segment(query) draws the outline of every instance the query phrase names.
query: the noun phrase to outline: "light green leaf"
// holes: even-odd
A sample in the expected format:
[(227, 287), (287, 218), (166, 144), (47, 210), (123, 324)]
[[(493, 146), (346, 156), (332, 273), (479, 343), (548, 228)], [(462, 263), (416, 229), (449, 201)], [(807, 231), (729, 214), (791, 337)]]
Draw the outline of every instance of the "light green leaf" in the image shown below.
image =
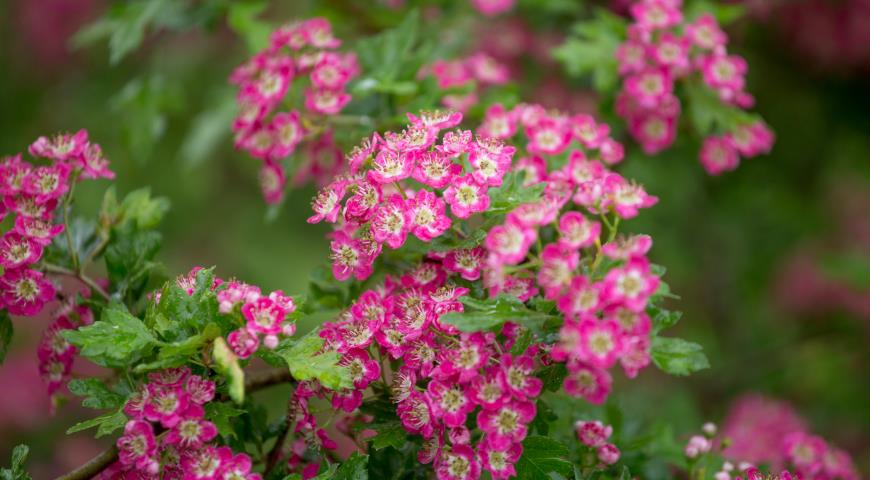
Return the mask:
[(223, 375), (227, 382), (229, 397), (236, 403), (241, 405), (244, 401), (245, 392), (244, 379), (244, 373), (239, 364), (237, 356), (233, 353), (222, 337), (218, 337), (214, 342), (212, 355), (215, 361), (217, 371)]
[(244, 40), (250, 52), (257, 52), (267, 46), (269, 37), (273, 29), (271, 25), (257, 18), (265, 9), (269, 3), (262, 1), (255, 1), (253, 2), (233, 2), (230, 6), (227, 16), (227, 23), (232, 30)]
[(651, 356), (653, 361), (659, 369), (672, 375), (684, 376), (710, 367), (709, 361), (703, 352), (703, 347), (696, 343), (677, 338), (663, 337), (655, 337), (652, 343)]
[(465, 312), (448, 312), (440, 317), (440, 321), (454, 325), (460, 330), (466, 332), (472, 332), (490, 330), (503, 324), (508, 321), (516, 322), (533, 330), (540, 331), (546, 321), (555, 319), (556, 317), (527, 308), (522, 301), (510, 295), (501, 294), (492, 299), (480, 300), (469, 297), (461, 297), (460, 301), (465, 305)]
[(341, 358), (340, 353), (333, 351), (323, 351), (324, 340), (317, 335), (317, 331), (313, 331), (297, 341), (281, 345), (274, 351), (286, 361), (290, 371), (294, 378), (300, 381), (315, 379), (328, 388), (338, 390), (350, 388), (352, 383), (348, 369), (337, 364)]
[(334, 480), (368, 480), (368, 455), (364, 455), (357, 452), (355, 452), (339, 466), (335, 473), (331, 478)]
[(30, 474), (25, 471), (24, 466), (25, 463), (29, 454), (29, 447), (23, 444), (15, 447), (12, 452), (10, 468), (6, 468), (0, 469), (0, 480), (32, 480)]
[(102, 313), (100, 320), (91, 325), (82, 327), (76, 330), (64, 330), (60, 333), (65, 339), (78, 348), (81, 355), (102, 366), (117, 368), (127, 367), (136, 363), (153, 350), (158, 341), (141, 320), (131, 315), (122, 304), (110, 304)]
[(78, 423), (69, 428), (66, 433), (70, 434), (96, 427), (97, 431), (95, 437), (98, 438), (108, 435), (119, 429), (124, 427), (128, 420), (122, 410), (120, 410), (103, 415), (90, 420)]
[(596, 9), (594, 18), (574, 24), (574, 35), (568, 38), (565, 43), (553, 49), (553, 56), (564, 65), (569, 75), (576, 76), (591, 75), (594, 87), (600, 92), (612, 91), (618, 80), (618, 65), (615, 54), (616, 50), (625, 37), (626, 24), (625, 20), (603, 9)]

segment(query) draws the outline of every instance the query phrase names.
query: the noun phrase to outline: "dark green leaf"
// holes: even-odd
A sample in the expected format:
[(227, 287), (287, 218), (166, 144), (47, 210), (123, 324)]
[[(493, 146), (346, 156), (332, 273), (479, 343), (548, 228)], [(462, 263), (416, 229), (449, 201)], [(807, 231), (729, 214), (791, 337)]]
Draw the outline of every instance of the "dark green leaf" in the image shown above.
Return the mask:
[(365, 429), (377, 432), (376, 436), (370, 439), (372, 446), (375, 450), (380, 450), (389, 446), (400, 449), (407, 443), (408, 439), (406, 431), (402, 425), (397, 419), (392, 421), (371, 423), (364, 426)]
[[(213, 268), (199, 270), (196, 276), (196, 283), (193, 293), (189, 294), (184, 288), (179, 287), (175, 281), (169, 281), (163, 287), (159, 304), (146, 315), (146, 321), (157, 329), (161, 336), (167, 340), (180, 341), (185, 339), (190, 332), (204, 332), (208, 325), (215, 324), (228, 331), (234, 327), (226, 317), (218, 315), (218, 303), (216, 294), (212, 289), (214, 278)], [(217, 332), (212, 330), (210, 334), (213, 339)]]
[(18, 445), (12, 451), (10, 468), (6, 468), (0, 469), (0, 480), (32, 480), (30, 474), (25, 471), (24, 464), (26, 461), (29, 454), (29, 447), (25, 445)]
[(573, 464), (562, 457), (568, 456), (568, 450), (565, 445), (549, 437), (537, 436), (529, 436), (523, 442), (523, 453), (516, 465), (517, 478), (528, 480), (553, 480), (551, 474), (557, 474), (567, 479), (573, 477)]
[(654, 337), (652, 344), (651, 356), (653, 361), (662, 371), (674, 375), (687, 375), (710, 367), (709, 362), (704, 353), (701, 345), (678, 338), (660, 337)]
[(689, 117), (697, 132), (703, 136), (719, 133), (726, 133), (734, 131), (737, 127), (754, 122), (758, 117), (736, 107), (724, 104), (720, 99), (715, 91), (709, 88), (699, 80), (694, 80), (685, 83), (686, 93), (689, 101), (688, 105)]
[(219, 434), (224, 437), (232, 437), (237, 436), (232, 426), (231, 419), (245, 413), (245, 411), (235, 408), (232, 404), (223, 402), (210, 402), (205, 405), (205, 413), (208, 420), (215, 424)]
[(135, 364), (152, 350), (157, 345), (157, 340), (141, 320), (131, 315), (122, 304), (110, 304), (102, 313), (100, 320), (91, 325), (82, 327), (77, 330), (64, 330), (60, 333), (65, 339), (78, 348), (81, 355), (102, 366), (120, 368)]
[(104, 257), (110, 281), (114, 288), (125, 298), (138, 298), (142, 293), (152, 273), (160, 269), (160, 265), (153, 260), (160, 248), (162, 241), (161, 235), (153, 231), (143, 231), (127, 228), (114, 234), (113, 239), (106, 249)]
[(120, 407), (126, 399), (123, 396), (110, 390), (100, 379), (94, 378), (87, 378), (85, 379), (74, 379), (69, 382), (68, 387), (71, 392), (76, 395), (85, 397), (82, 402), (83, 407), (97, 409), (116, 409)]
[(554, 363), (546, 367), (542, 367), (535, 375), (543, 381), (543, 386), (546, 390), (555, 392), (561, 388), (565, 378), (567, 375), (567, 370), (564, 363)]
[(682, 316), (682, 312), (676, 311), (670, 311), (663, 309), (654, 309), (651, 318), (653, 335), (676, 325)]

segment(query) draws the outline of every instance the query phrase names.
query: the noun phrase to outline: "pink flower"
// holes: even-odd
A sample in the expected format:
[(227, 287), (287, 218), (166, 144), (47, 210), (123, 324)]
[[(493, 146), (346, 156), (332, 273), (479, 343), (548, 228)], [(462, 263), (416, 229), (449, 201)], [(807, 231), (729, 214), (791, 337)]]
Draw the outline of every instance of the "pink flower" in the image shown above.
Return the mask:
[(536, 154), (557, 155), (564, 151), (570, 143), (572, 138), (572, 132), (568, 124), (560, 119), (550, 118), (544, 118), (537, 123), (526, 128), (526, 134), (529, 138), (529, 142), (527, 146), (529, 153)]
[(292, 154), (296, 149), (297, 145), (301, 142), (304, 135), (304, 131), (300, 123), (300, 117), (299, 112), (294, 110), (288, 113), (284, 112), (276, 114), (269, 125), (269, 130), (273, 139), (272, 148), (270, 152), (270, 157), (277, 159), (282, 159)]
[(689, 52), (690, 44), (685, 38), (681, 38), (669, 32), (665, 32), (658, 40), (658, 44), (650, 46), (650, 57), (656, 61), (660, 66), (664, 66), (669, 68), (672, 75), (681, 76), (690, 68), (689, 57)]
[(469, 162), (474, 169), (471, 174), (475, 181), (480, 185), (493, 186), (500, 186), (504, 176), (510, 166), (511, 158), (510, 156), (498, 153), (494, 153), (482, 148), (477, 148), (472, 150), (469, 156)]
[(31, 155), (38, 157), (45, 158), (62, 162), (75, 158), (82, 154), (88, 143), (88, 133), (84, 130), (80, 130), (74, 134), (60, 134), (50, 139), (46, 137), (39, 137), (28, 149)]
[(672, 145), (676, 138), (676, 118), (672, 116), (666, 116), (659, 113), (646, 113), (629, 118), (629, 129), (632, 135), (641, 145), (646, 154), (652, 155), (662, 151)]
[(820, 471), (823, 467), (823, 460), (827, 447), (825, 441), (820, 437), (801, 432), (795, 432), (788, 435), (782, 440), (783, 444), (783, 450), (788, 461), (795, 466), (797, 470), (809, 476), (814, 475)]
[[(448, 110), (446, 111), (437, 110), (435, 111), (424, 111), (420, 112), (419, 117), (411, 113), (406, 114), (408, 119), (414, 127), (420, 128), (440, 130), (454, 127), (460, 124), (463, 117), (462, 113)], [(468, 134), (470, 141), (470, 131), (463, 131), (461, 136)], [(455, 136), (455, 132), (449, 132), (444, 136)]]
[(511, 137), (516, 133), (517, 127), (517, 118), (513, 111), (508, 111), (500, 104), (494, 104), (487, 109), (482, 125), (478, 129), (479, 134), (487, 137), (499, 139), (506, 139)]
[(444, 155), (437, 151), (430, 152), (421, 152), (416, 157), (416, 164), (412, 173), (414, 179), (424, 184), (437, 189), (445, 187), (458, 175), (462, 173), (462, 166), (458, 164), (453, 163), (448, 155)]
[(209, 402), (214, 399), (215, 393), (215, 384), (213, 381), (205, 379), (197, 375), (192, 375), (187, 378), (185, 386), (186, 391), (190, 397), (191, 401), (197, 404), (202, 405)]
[(233, 331), (227, 336), (227, 342), (230, 347), (237, 356), (242, 359), (248, 359), (259, 347), (260, 343), (258, 335), (247, 328), (243, 327)]
[(613, 429), (610, 425), (605, 425), (599, 421), (577, 421), (575, 424), (575, 430), (580, 441), (585, 445), (589, 447), (599, 447), (604, 445), (612, 433)]
[(351, 100), (352, 96), (339, 89), (315, 88), (315, 89), (305, 89), (305, 107), (312, 112), (328, 115), (333, 115), (339, 113)]
[(335, 278), (342, 281), (347, 279), (352, 276), (358, 280), (363, 280), (372, 274), (372, 264), (373, 260), (364, 250), (359, 240), (354, 239), (342, 231), (335, 231), (330, 246), (332, 252), (331, 257), (333, 265), (332, 270)]
[(665, 97), (673, 91), (673, 87), (672, 78), (666, 70), (662, 69), (648, 69), (644, 71), (630, 76), (626, 78), (624, 87), (627, 94), (642, 107), (650, 109), (656, 108), (664, 101)]
[(100, 146), (96, 144), (88, 144), (81, 156), (78, 162), (83, 169), (81, 177), (87, 179), (95, 179), (100, 178), (113, 179), (115, 175), (108, 167), (109, 161), (104, 157)]
[(181, 420), (181, 416), (186, 409), (189, 403), (189, 395), (182, 389), (175, 387), (166, 387), (155, 384), (149, 384), (147, 387), (147, 397), (142, 410), (145, 418), (150, 421), (159, 422), (166, 428), (170, 428), (174, 426)]
[(449, 349), (442, 349), (440, 357), (440, 363), (432, 375), (442, 380), (454, 379), (463, 384), (479, 376), (479, 368), (485, 366), (490, 356), (487, 346), (488, 341), (492, 342), (484, 334), (476, 333), (464, 337), (456, 346)]
[[(587, 317), (577, 325), (580, 340), (578, 350), (574, 353), (574, 357), (592, 366), (603, 368), (609, 368), (616, 362), (623, 349), (623, 336), (619, 327), (615, 322), (607, 320), (599, 320)], [(566, 323), (565, 328), (571, 325)]]
[(213, 423), (203, 419), (204, 411), (202, 407), (196, 404), (190, 404), (185, 411), (181, 414), (179, 422), (173, 427), (169, 431), (165, 439), (168, 444), (177, 445), (182, 448), (199, 448), (217, 436), (217, 429)]
[(378, 206), (371, 221), (371, 229), (374, 240), (380, 243), (385, 243), (390, 247), (394, 249), (401, 247), (405, 242), (408, 234), (411, 229), (412, 220), (409, 214), (409, 209), (401, 195), (397, 194), (393, 194), (387, 201)]
[(0, 164), (0, 194), (7, 196), (12, 196), (21, 192), (23, 187), (24, 180), (29, 174), (33, 168), (30, 164), (21, 160), (21, 155), (3, 157), (3, 161)]
[(679, 24), (682, 20), (682, 13), (674, 3), (667, 0), (645, 0), (635, 4), (630, 7), (630, 11), (632, 16), (640, 26), (646, 29), (662, 29), (671, 27)]
[(455, 179), (451, 185), (444, 191), (444, 197), (451, 208), (451, 212), (458, 217), (464, 219), (470, 217), (473, 213), (486, 211), (490, 204), (490, 199), (487, 193), (487, 189), (476, 182), (471, 174), (466, 175)]
[(733, 91), (741, 91), (745, 85), (745, 77), (748, 67), (746, 61), (742, 57), (734, 55), (723, 55), (713, 54), (702, 59), (701, 68), (702, 75), (706, 84), (712, 88), (717, 89), (725, 89)]
[(444, 260), (444, 268), (448, 271), (454, 273), (459, 273), (462, 278), (470, 281), (474, 281), (480, 278), (482, 269), (486, 255), (486, 250), (480, 247), (468, 249), (460, 249), (449, 251)]
[(427, 387), (427, 392), (432, 411), (433, 417), (443, 422), (446, 427), (457, 427), (465, 424), (466, 416), (475, 408), (475, 404), (471, 400), (466, 394), (463, 388), (459, 383), (448, 384), (436, 379), (432, 379)]
[[(471, 147), (472, 137), (473, 133), (469, 130), (456, 130), (445, 133), (443, 137), (440, 145), (436, 146), (437, 150), (449, 157), (454, 158), (464, 153), (467, 153)], [(457, 112), (456, 114), (461, 116), (461, 114)]]
[(569, 372), (564, 382), (564, 390), (570, 395), (583, 398), (594, 404), (602, 404), (606, 399), (610, 391), (612, 383), (612, 378), (606, 370), (577, 363), (568, 363)]
[(247, 303), (242, 306), (241, 311), (244, 317), (247, 321), (247, 329), (253, 333), (261, 333), (266, 335), (273, 334), (277, 334), (281, 332), (281, 324), (284, 320), (286, 315), (286, 311), (272, 300), (266, 297), (262, 297), (253, 302)]
[(618, 73), (622, 75), (642, 72), (647, 65), (646, 57), (647, 53), (647, 45), (630, 39), (619, 45), (615, 55), (619, 64)]
[(414, 193), (414, 196), (407, 201), (407, 209), (411, 224), (411, 233), (421, 240), (425, 241), (429, 241), (441, 235), (451, 226), (452, 222), (445, 212), (446, 208), (444, 201), (435, 194), (425, 189), (422, 189)]
[(764, 122), (759, 121), (751, 124), (738, 126), (736, 130), (732, 132), (727, 136), (733, 145), (743, 157), (753, 157), (760, 154), (767, 153), (771, 150), (775, 138), (774, 134)]
[(521, 399), (537, 397), (540, 394), (543, 384), (542, 380), (533, 375), (534, 369), (534, 361), (532, 357), (525, 355), (514, 357), (508, 354), (501, 356), (501, 368), (500, 375), (509, 392), (517, 399)]
[(0, 240), (0, 264), (3, 268), (8, 270), (30, 265), (38, 261), (42, 257), (43, 249), (41, 244), (16, 232), (11, 231), (5, 233)]
[(71, 168), (68, 164), (58, 164), (50, 167), (38, 167), (34, 169), (23, 179), (22, 190), (26, 193), (34, 196), (41, 202), (59, 198), (69, 190), (68, 179)]
[(558, 244), (553, 243), (545, 246), (540, 255), (542, 263), (538, 272), (538, 285), (543, 289), (545, 298), (550, 299), (557, 299), (569, 287), (574, 275), (573, 275), (579, 264), (579, 256), (576, 250), (570, 250), (561, 248)]
[(705, 13), (700, 16), (692, 23), (686, 25), (685, 32), (686, 37), (696, 46), (702, 49), (709, 50), (714, 50), (720, 47), (724, 47), (727, 42), (727, 36), (720, 28), (717, 22), (711, 14)]
[(478, 376), (471, 381), (468, 392), (470, 398), (485, 410), (497, 410), (501, 408), (504, 403), (510, 399), (510, 394), (508, 391), (502, 375), (498, 374), (499, 369), (493, 366), (487, 368), (484, 375)]
[(594, 244), (599, 237), (601, 229), (600, 223), (587, 220), (581, 213), (574, 211), (569, 211), (562, 215), (558, 222), (559, 240), (559, 244), (568, 249), (576, 249), (588, 247)]
[(185, 366), (165, 369), (158, 371), (149, 373), (147, 376), (150, 383), (167, 387), (177, 387), (183, 385), (190, 375), (190, 369)]
[(221, 480), (260, 480), (260, 475), (255, 473), (251, 473), (252, 462), (249, 455), (242, 453), (236, 454), (229, 458), (231, 454), (228, 447), (220, 447), (221, 468), (221, 472), (218, 478)]
[(219, 449), (213, 446), (206, 446), (198, 450), (190, 450), (181, 456), (181, 463), (184, 473), (183, 480), (217, 480), (225, 462), (231, 459), (232, 454), (229, 448), (224, 447)]
[(535, 229), (522, 226), (517, 222), (509, 220), (504, 224), (493, 227), (489, 232), (485, 241), (485, 246), (494, 260), (500, 263), (509, 264), (516, 264), (521, 262), (527, 255), (530, 247), (537, 237), (537, 232)]
[(331, 223), (335, 223), (340, 213), (341, 206), (341, 202), (344, 197), (346, 192), (347, 182), (343, 180), (338, 180), (333, 182), (319, 192), (312, 204), (312, 210), (316, 213), (307, 220), (308, 223), (317, 223), (325, 219), (327, 221)]
[(352, 194), (345, 203), (345, 219), (356, 222), (363, 223), (368, 220), (373, 215), (375, 208), (382, 200), (382, 191), (380, 185), (363, 178), (350, 185), (349, 190)]
[(599, 284), (592, 284), (586, 276), (580, 275), (573, 278), (569, 286), (564, 294), (557, 299), (557, 308), (568, 318), (576, 319), (587, 314), (594, 314), (600, 307), (602, 303), (601, 296), (601, 288)]
[(481, 410), (477, 418), (478, 427), (486, 434), (487, 442), (497, 449), (505, 449), (514, 444), (520, 443), (527, 435), (527, 424), (534, 419), (536, 412), (534, 403), (524, 400), (511, 400), (497, 410)]
[(710, 136), (705, 139), (700, 152), (700, 159), (701, 163), (707, 172), (711, 175), (718, 175), (726, 171), (734, 170), (739, 164), (739, 158), (737, 150), (729, 137), (721, 136)]
[(138, 420), (131, 420), (125, 425), (124, 434), (118, 439), (116, 443), (118, 450), (119, 461), (125, 465), (148, 471), (155, 475), (157, 464), (154, 458), (157, 446), (152, 427), (150, 423)]
[(45, 279), (42, 273), (34, 270), (26, 269), (5, 270), (0, 280), (0, 302), (11, 314), (32, 317), (41, 312), (45, 304), (53, 299), (55, 295), (55, 288), (49, 281)]
[(414, 167), (414, 156), (409, 153), (402, 153), (386, 148), (382, 148), (373, 161), (373, 168), (368, 173), (369, 179), (377, 183), (382, 184), (390, 183), (407, 178), (411, 175)]
[(504, 480), (516, 476), (516, 470), (514, 466), (517, 462), (522, 453), (522, 448), (521, 444), (515, 443), (504, 449), (496, 449), (488, 440), (480, 443), (478, 451), (480, 459), (483, 469), (489, 472), (494, 480)]
[(636, 217), (640, 208), (648, 208), (658, 203), (658, 198), (647, 193), (642, 186), (630, 182), (626, 180), (618, 174), (609, 174), (604, 181), (604, 187), (607, 198), (606, 205), (612, 208), (618, 215), (624, 219)]
[(38, 218), (33, 218), (20, 216), (15, 218), (14, 231), (23, 236), (27, 237), (34, 242), (42, 246), (46, 246), (50, 245), (53, 238), (64, 231), (64, 224), (54, 225), (49, 221)]
[(405, 400), (400, 401), (397, 408), (397, 413), (405, 429), (410, 433), (419, 434), (425, 438), (430, 438), (434, 431), (433, 411), (426, 396), (412, 389)]
[(613, 465), (619, 460), (620, 456), (620, 452), (616, 446), (608, 443), (599, 447), (597, 450), (597, 455), (599, 460), (602, 464), (609, 465)]
[(609, 271), (604, 280), (604, 296), (609, 304), (622, 304), (634, 311), (643, 311), (649, 298), (658, 289), (660, 279), (651, 273), (649, 263), (645, 258), (634, 258), (622, 267), (615, 268)]
[(609, 242), (602, 246), (602, 253), (608, 257), (613, 259), (624, 260), (628, 260), (632, 258), (641, 257), (645, 256), (652, 246), (652, 238), (647, 235), (631, 235), (633, 236), (618, 238), (613, 241)]
[(341, 360), (340, 364), (348, 368), (352, 380), (355, 388), (362, 390), (366, 388), (369, 383), (378, 379), (381, 373), (380, 363), (372, 359), (365, 349), (354, 349), (346, 353)]
[(480, 465), (476, 458), (475, 452), (468, 445), (454, 445), (448, 449), (442, 449), (441, 454), (436, 461), (435, 468), (437, 480), (475, 480), (479, 478), (480, 472)]

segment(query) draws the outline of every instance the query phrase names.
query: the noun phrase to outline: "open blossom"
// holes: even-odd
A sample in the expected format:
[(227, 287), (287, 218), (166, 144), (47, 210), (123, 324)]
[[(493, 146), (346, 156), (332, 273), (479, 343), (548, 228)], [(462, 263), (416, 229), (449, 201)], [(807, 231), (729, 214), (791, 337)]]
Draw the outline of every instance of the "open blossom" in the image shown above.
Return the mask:
[(156, 453), (156, 442), (152, 426), (147, 422), (136, 420), (131, 420), (126, 424), (123, 435), (116, 442), (119, 452), (118, 459), (123, 464), (155, 474), (158, 465), (153, 457)]

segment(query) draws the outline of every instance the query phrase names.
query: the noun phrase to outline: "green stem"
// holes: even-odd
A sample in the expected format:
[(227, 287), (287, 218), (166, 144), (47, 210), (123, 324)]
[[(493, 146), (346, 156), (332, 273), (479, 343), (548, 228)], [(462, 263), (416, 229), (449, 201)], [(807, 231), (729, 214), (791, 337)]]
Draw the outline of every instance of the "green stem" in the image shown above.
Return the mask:
[(56, 265), (48, 263), (43, 263), (43, 267), (46, 272), (72, 277), (78, 279), (107, 301), (110, 299), (109, 294), (92, 279), (83, 273), (75, 271)]
[(64, 199), (62, 210), (65, 235), (73, 268), (77, 273), (79, 270), (79, 259), (73, 243), (69, 219), (69, 215), (77, 181), (80, 172), (77, 168), (72, 174), (69, 180), (70, 182), (70, 188)]

